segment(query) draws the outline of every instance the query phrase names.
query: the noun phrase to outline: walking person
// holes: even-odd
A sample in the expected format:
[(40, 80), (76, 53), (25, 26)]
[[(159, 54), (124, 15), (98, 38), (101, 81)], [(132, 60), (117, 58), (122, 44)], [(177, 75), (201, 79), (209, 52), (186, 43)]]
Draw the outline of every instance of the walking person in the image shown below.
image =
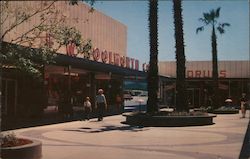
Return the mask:
[(246, 110), (246, 96), (245, 98), (246, 94), (244, 93), (243, 92), (242, 97), (240, 100), (241, 108), (242, 118), (245, 118)]
[(85, 119), (89, 120), (90, 116), (90, 114), (92, 111), (92, 109), (90, 99), (89, 97), (86, 97), (86, 100), (84, 102), (84, 111)]
[(122, 100), (120, 95), (118, 93), (116, 96), (116, 108), (118, 113), (120, 113), (121, 109)]
[(102, 121), (103, 119), (104, 111), (107, 110), (107, 104), (105, 95), (103, 94), (103, 90), (101, 89), (98, 90), (98, 95), (96, 97), (96, 107), (98, 114), (98, 121)]

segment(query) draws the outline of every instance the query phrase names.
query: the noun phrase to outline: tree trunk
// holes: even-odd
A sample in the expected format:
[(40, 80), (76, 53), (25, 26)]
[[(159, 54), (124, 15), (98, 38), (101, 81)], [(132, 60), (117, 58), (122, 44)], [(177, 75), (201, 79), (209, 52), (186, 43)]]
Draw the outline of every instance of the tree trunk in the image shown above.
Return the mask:
[(176, 50), (176, 61), (177, 67), (176, 71), (177, 76), (176, 81), (176, 110), (179, 111), (188, 111), (188, 105), (186, 95), (186, 91), (185, 72), (186, 68), (185, 67), (185, 62), (184, 43), (183, 32), (183, 28), (182, 11), (181, 0), (173, 0), (174, 8), (174, 22), (175, 30)]
[(158, 0), (149, 0), (149, 30), (150, 36), (149, 34), (150, 50), (150, 58), (148, 74), (147, 78), (148, 86), (148, 92), (147, 111), (148, 113), (152, 113), (158, 111), (158, 101), (157, 97), (158, 89), (158, 14)]
[(212, 72), (213, 86), (213, 108), (215, 109), (219, 107), (219, 94), (218, 90), (219, 92), (218, 85), (218, 67), (217, 50), (217, 38), (215, 33), (215, 29), (213, 25), (212, 32), (212, 40), (211, 38), (212, 42), (212, 70), (213, 68)]

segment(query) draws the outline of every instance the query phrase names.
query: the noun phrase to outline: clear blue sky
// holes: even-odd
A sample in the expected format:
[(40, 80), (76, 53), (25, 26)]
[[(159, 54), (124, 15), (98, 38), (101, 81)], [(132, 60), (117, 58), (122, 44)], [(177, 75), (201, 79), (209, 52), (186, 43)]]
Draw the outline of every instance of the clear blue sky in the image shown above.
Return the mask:
[[(209, 12), (209, 10), (221, 7), (219, 22), (227, 22), (231, 24), (231, 26), (227, 28), (224, 35), (217, 34), (218, 50), (218, 60), (249, 60), (249, 4), (248, 0), (236, 0), (204, 1), (199, 0), (191, 1), (189, 0), (183, 1), (183, 6), (184, 36), (186, 60), (211, 60), (211, 29), (209, 26), (202, 32), (196, 34), (196, 28), (203, 24), (197, 20), (202, 16), (204, 12)], [(96, 9), (126, 25), (128, 30), (127, 43), (127, 56), (135, 58), (140, 60), (140, 65), (145, 62), (149, 62), (149, 44), (148, 21), (148, 1), (99, 1), (97, 0), (94, 5)], [(173, 25), (172, 1), (159, 1), (159, 12), (158, 16), (159, 24), (158, 22), (159, 32), (158, 31), (159, 39), (159, 52), (158, 57), (159, 61), (171, 61), (175, 60), (174, 26)]]

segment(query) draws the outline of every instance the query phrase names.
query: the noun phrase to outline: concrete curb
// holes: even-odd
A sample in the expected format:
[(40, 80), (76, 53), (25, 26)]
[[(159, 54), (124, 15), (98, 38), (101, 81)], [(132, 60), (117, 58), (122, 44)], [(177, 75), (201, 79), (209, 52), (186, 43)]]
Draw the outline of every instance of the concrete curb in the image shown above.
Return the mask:
[(126, 121), (123, 123), (125, 124), (141, 126), (145, 126), (164, 127), (173, 127), (192, 126), (196, 126), (209, 125), (214, 124), (213, 122), (213, 118), (217, 116), (213, 114), (209, 114), (205, 116), (152, 116), (140, 114), (131, 114), (127, 113), (122, 115), (126, 117)]
[(42, 142), (37, 140), (31, 140), (34, 141), (30, 144), (19, 146), (13, 147), (1, 148), (1, 157), (4, 159), (40, 159), (42, 155)]

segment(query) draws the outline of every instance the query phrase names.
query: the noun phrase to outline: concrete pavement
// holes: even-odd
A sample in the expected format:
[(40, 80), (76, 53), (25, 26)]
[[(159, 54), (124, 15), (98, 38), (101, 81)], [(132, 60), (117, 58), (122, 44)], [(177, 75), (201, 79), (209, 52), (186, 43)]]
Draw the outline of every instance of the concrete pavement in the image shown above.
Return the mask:
[(200, 159), (235, 159), (239, 158), (242, 146), (249, 120), (249, 113), (247, 113), (247, 118), (240, 119), (240, 114), (226, 115), (218, 115), (214, 120), (215, 124), (207, 126), (175, 127), (131, 127), (120, 123), (126, 119), (120, 115), (105, 117), (104, 121), (98, 122), (94, 119), (87, 121), (78, 121), (28, 128), (13, 130), (18, 136), (32, 138), (42, 141), (43, 145), (43, 159), (81, 159), (85, 158), (90, 159), (126, 159), (130, 158), (143, 159)]

